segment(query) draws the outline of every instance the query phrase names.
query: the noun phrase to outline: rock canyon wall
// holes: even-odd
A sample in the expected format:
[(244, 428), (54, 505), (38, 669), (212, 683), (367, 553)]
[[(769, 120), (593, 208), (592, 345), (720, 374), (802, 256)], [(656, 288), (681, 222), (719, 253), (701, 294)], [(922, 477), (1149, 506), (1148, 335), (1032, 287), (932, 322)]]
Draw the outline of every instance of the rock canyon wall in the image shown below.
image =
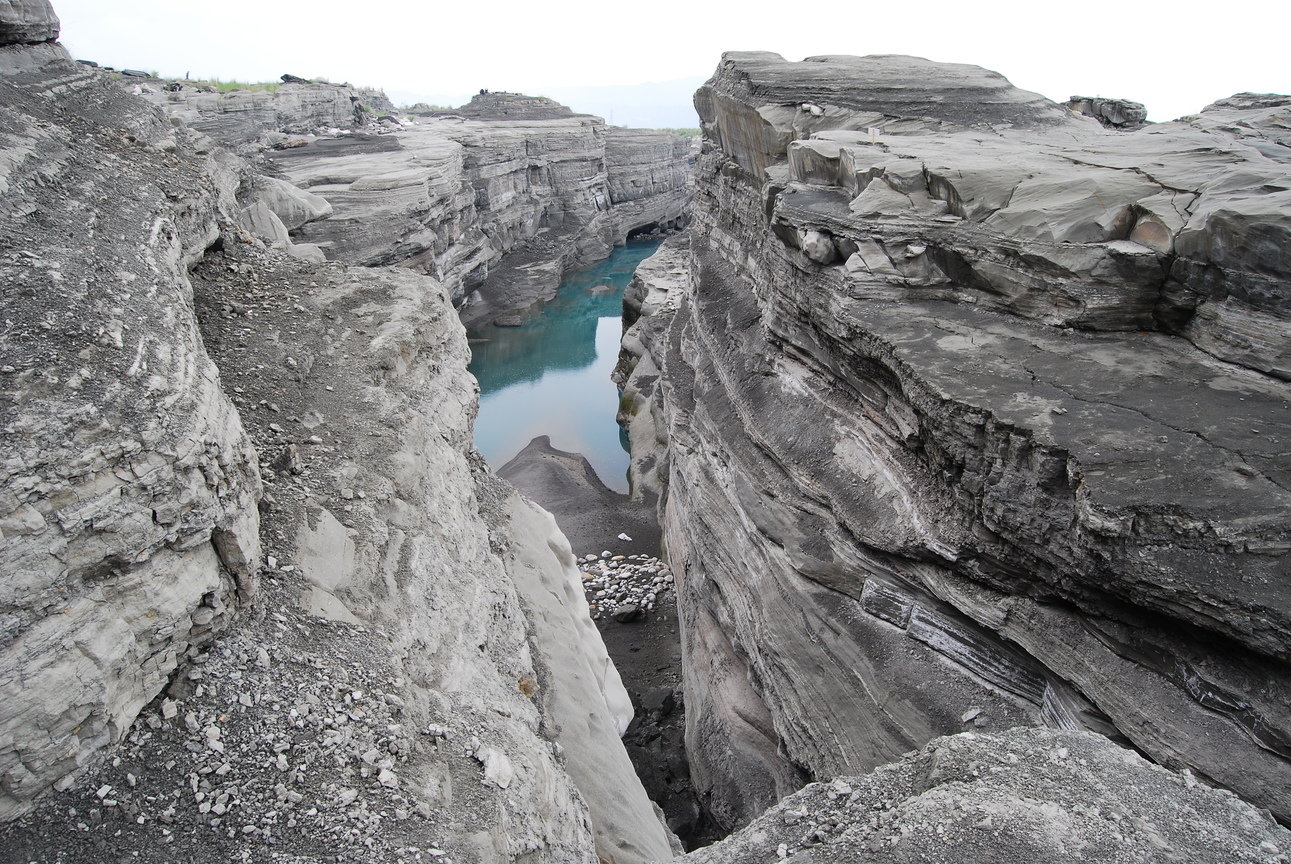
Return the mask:
[(704, 128), (692, 229), (642, 266), (626, 305), (636, 320), (623, 341), (624, 418), (633, 444), (633, 489), (660, 493), (667, 555), (679, 578), (691, 771), (717, 819), (737, 827), (807, 781), (869, 771), (943, 734), (1025, 725), (1098, 732), (1291, 820), (1291, 572), (1291, 371), (1287, 359), (1291, 274), (1291, 98), (1239, 94), (1184, 120), (1122, 132), (1015, 88), (995, 72), (901, 57), (824, 57), (791, 64), (774, 54), (729, 54), (695, 99)]
[[(691, 194), (688, 183), (694, 160), (689, 139), (665, 131), (615, 128), (545, 98), (486, 92), (456, 110), (420, 110), (400, 121), (380, 93), (317, 83), (283, 85), (272, 92), (244, 90), (216, 94), (183, 82), (155, 82), (140, 92), (187, 124), (256, 159), (269, 177), (245, 203), (247, 227), (333, 260), (370, 266), (397, 265), (431, 275), (448, 286), (468, 328), (554, 295), (563, 273), (605, 257), (611, 248), (641, 229), (681, 227), (685, 222)], [(296, 189), (285, 202), (281, 181)], [(300, 190), (312, 198), (302, 207)]]
[[(551, 517), (492, 475), (472, 446), (478, 388), (465, 368), (470, 355), (449, 284), (410, 269), (333, 264), (255, 227), (247, 211), (262, 203), (282, 225), (343, 210), (262, 172), (97, 70), (73, 62), (45, 30), (37, 41), (0, 45), (0, 250), (6, 323), (0, 337), (0, 532), (0, 830), (3, 860), (188, 860), (274, 852), (300, 860), (404, 860), (410, 849), (460, 861), (649, 861), (671, 856), (670, 838), (640, 786), (619, 739), (632, 707), (587, 612), (573, 556)], [(58, 25), (47, 3), (0, 6), (7, 35), (34, 10)], [(478, 146), (509, 154), (528, 147), (522, 134), (492, 142), (477, 128)], [(471, 147), (443, 137), (467, 186)], [(570, 133), (592, 143), (597, 125), (580, 119)]]

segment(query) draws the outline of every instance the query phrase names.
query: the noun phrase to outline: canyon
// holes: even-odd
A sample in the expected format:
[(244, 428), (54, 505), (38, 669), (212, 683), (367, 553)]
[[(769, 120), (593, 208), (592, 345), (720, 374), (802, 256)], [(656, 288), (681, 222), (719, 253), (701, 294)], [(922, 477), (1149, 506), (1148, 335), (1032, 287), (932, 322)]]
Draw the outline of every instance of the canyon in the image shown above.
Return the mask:
[[(176, 83), (145, 94), (166, 112), (231, 150), (250, 149), (261, 173), (244, 211), (243, 224), (260, 235), (302, 249), (299, 253), (368, 266), (395, 265), (430, 275), (447, 286), (468, 330), (554, 295), (562, 274), (601, 259), (636, 231), (682, 227), (689, 202), (687, 183), (693, 161), (690, 139), (666, 132), (617, 128), (542, 97), (482, 92), (467, 105), (451, 110), (414, 110), (406, 123), (395, 119), (383, 94), (317, 83), (288, 84), (271, 91), (205, 92)], [(349, 134), (315, 136), (318, 128), (344, 128)]]
[[(630, 232), (684, 213), (689, 143), (668, 133), (642, 133), (614, 151), (628, 160), (611, 190), (601, 121), (571, 114), (499, 124), (493, 139), (468, 115), (434, 124), (465, 128), (460, 140), (381, 120), (373, 94), (325, 84), (290, 83), (273, 90), (219, 94), (177, 82), (114, 76), (72, 60), (52, 37), (58, 21), (46, 2), (22, 3), (10, 16), (44, 17), (47, 27), (2, 46), (4, 271), (3, 647), (0, 651), (0, 816), (6, 857), (93, 860), (135, 853), (154, 861), (274, 847), (309, 860), (361, 852), (369, 860), (402, 860), (410, 848), (464, 860), (659, 860), (672, 855), (671, 837), (638, 782), (620, 740), (633, 709), (585, 609), (573, 554), (553, 520), (493, 475), (473, 449), (471, 430), (477, 398), (460, 311), (468, 278), (522, 240), (538, 245), (549, 232), (604, 252)], [(391, 255), (400, 266), (371, 266), (362, 244), (340, 245), (321, 223), (373, 222), (402, 253), (407, 232), (449, 238), (439, 258)], [(298, 167), (332, 146), (326, 197), (290, 182), (268, 157), (290, 151)], [(538, 263), (554, 284), (574, 255)], [(391, 154), (384, 167), (359, 158), (372, 150)], [(398, 194), (363, 197), (363, 181)]]
[(684, 854), (622, 746), (634, 707), (589, 613), (577, 560), (556, 519), (488, 468), (472, 442), (478, 400), (466, 332), (550, 298), (563, 277), (640, 233), (684, 228), (641, 265), (625, 299), (620, 415), (632, 444), (632, 495), (656, 507), (677, 600), (689, 784), (729, 838), (688, 856), (695, 860), (1055, 860), (1073, 850), (1092, 860), (1286, 861), (1291, 783), (1287, 639), (1288, 236), (1291, 232), (1290, 99), (1243, 93), (1175, 123), (1141, 126), (1133, 102), (1085, 99), (1064, 108), (982, 69), (897, 57), (809, 59), (730, 53), (696, 97), (704, 138), (612, 127), (542, 97), (483, 92), (462, 108), (396, 110), (379, 91), (290, 78), (276, 88), (231, 90), (108, 72), (69, 57), (48, 0), (0, 3), (0, 263), (4, 308), (0, 367), (0, 861), (652, 861)]

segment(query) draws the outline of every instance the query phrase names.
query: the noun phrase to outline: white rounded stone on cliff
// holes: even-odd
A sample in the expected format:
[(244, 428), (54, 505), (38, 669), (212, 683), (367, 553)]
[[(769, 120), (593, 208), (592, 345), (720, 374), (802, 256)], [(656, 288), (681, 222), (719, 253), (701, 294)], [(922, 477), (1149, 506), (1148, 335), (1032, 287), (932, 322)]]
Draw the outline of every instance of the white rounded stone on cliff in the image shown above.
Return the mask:
[(483, 748), (475, 754), (475, 758), (481, 763), (483, 770), (483, 782), (492, 784), (502, 789), (508, 789), (515, 777), (515, 770), (511, 762), (506, 755), (494, 748)]
[(837, 256), (837, 250), (833, 241), (829, 235), (823, 232), (815, 230), (810, 230), (805, 233), (802, 239), (802, 251), (812, 260), (820, 264), (828, 264), (833, 263)]

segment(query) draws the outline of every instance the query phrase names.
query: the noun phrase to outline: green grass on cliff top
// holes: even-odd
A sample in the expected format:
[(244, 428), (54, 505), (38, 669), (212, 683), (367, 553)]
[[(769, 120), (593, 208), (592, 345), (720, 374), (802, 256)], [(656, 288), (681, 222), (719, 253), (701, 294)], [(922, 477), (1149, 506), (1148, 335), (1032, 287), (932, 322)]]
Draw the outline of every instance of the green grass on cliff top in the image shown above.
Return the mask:
[(244, 82), (235, 80), (225, 81), (217, 79), (203, 80), (186, 81), (185, 83), (193, 85), (205, 85), (213, 87), (222, 93), (238, 90), (245, 90), (274, 92), (281, 86), (281, 82)]

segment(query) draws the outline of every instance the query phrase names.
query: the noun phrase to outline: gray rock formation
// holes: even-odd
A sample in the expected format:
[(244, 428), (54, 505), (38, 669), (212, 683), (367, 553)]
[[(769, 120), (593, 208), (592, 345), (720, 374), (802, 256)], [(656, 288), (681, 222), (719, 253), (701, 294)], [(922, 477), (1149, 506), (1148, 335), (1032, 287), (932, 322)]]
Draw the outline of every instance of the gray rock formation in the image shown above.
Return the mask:
[(207, 135), (226, 148), (237, 150), (260, 139), (267, 133), (276, 133), (268, 143), (281, 143), (285, 135), (310, 135), (320, 130), (362, 127), (375, 121), (378, 115), (394, 111), (394, 107), (381, 91), (326, 83), (287, 83), (267, 89), (238, 89), (220, 92), (211, 87), (177, 81), (149, 88), (141, 94), (190, 127)]
[(869, 775), (816, 783), (787, 798), (738, 834), (682, 859), (697, 864), (745, 864), (756, 861), (803, 860), (814, 864), (902, 862), (1026, 861), (1035, 864), (1078, 860), (1111, 864), (1130, 861), (1284, 862), (1291, 847), (1291, 833), (1233, 795), (1201, 785), (1188, 773), (1171, 773), (1093, 734), (1017, 728), (1000, 734), (967, 733), (938, 739)]
[(680, 583), (691, 765), (718, 818), (737, 826), (804, 781), (869, 770), (942, 733), (1025, 724), (1100, 731), (1291, 820), (1291, 693), (1288, 672), (1291, 505), (1286, 442), (1291, 434), (1286, 242), (1291, 216), (1285, 105), (1273, 97), (1233, 97), (1194, 117), (1129, 133), (1108, 130), (982, 70), (904, 58), (813, 58), (793, 64), (767, 54), (729, 54), (696, 99), (705, 133), (690, 246), (667, 249), (639, 271), (641, 316), (624, 338), (625, 413), (633, 443), (634, 487), (663, 489), (664, 540)]
[(1100, 97), (1091, 97), (1073, 96), (1064, 105), (1077, 113), (1096, 118), (1106, 128), (1131, 130), (1139, 128), (1146, 123), (1147, 111), (1142, 103), (1119, 99), (1107, 99)]
[(658, 131), (607, 126), (605, 142), (606, 179), (616, 242), (647, 227), (678, 228), (686, 221), (690, 198), (686, 188), (692, 176), (693, 162), (690, 139)]
[(57, 39), (59, 32), (60, 22), (48, 0), (0, 0), (0, 46), (15, 44), (33, 44)]
[(8, 133), (0, 153), (0, 256), (6, 312), (0, 339), (0, 687), (0, 859), (84, 862), (161, 854), (173, 860), (224, 858), (231, 844), (308, 863), (360, 852), (374, 860), (395, 860), (411, 847), (462, 862), (648, 861), (671, 855), (670, 836), (639, 785), (618, 736), (631, 718), (631, 705), (588, 616), (572, 554), (551, 518), (490, 473), (472, 446), (477, 386), (465, 369), (470, 351), (446, 286), (407, 269), (359, 268), (303, 260), (239, 226), (270, 234), (326, 216), (326, 204), (255, 170), (51, 44), (4, 49), (0, 104)]
[(572, 109), (550, 98), (541, 96), (533, 97), (520, 93), (482, 91), (467, 103), (457, 109), (416, 112), (429, 116), (456, 115), (481, 120), (508, 121), (522, 121), (564, 119), (574, 116)]
[[(608, 128), (600, 118), (577, 114), (547, 98), (501, 93), (481, 94), (454, 112), (416, 112), (408, 125), (336, 135), (326, 127), (353, 127), (349, 102), (377, 103), (379, 94), (319, 84), (290, 84), (273, 91), (202, 92), (192, 86), (149, 96), (170, 114), (230, 147), (277, 147), (264, 152), (270, 170), (285, 178), (267, 201), (265, 180), (246, 203), (245, 228), (269, 240), (317, 248), (329, 259), (369, 266), (398, 265), (430, 275), (447, 284), (468, 328), (553, 296), (565, 271), (593, 263), (637, 230), (679, 228), (687, 218), (693, 157), (688, 139), (667, 132)], [(315, 199), (299, 219), (285, 218), (276, 203), (292, 185)], [(266, 207), (283, 221), (280, 227), (265, 213)]]
[(60, 46), (11, 50), (0, 90), (9, 132), (0, 161), (0, 216), (7, 225), (0, 242), (6, 325), (0, 338), (3, 446), (0, 476), (0, 686), (0, 819), (12, 819), (55, 782), (64, 789), (103, 748), (120, 742), (139, 710), (159, 692), (184, 655), (225, 625), (228, 611), (255, 596), (260, 544), (256, 503), (260, 488), (256, 456), (197, 333), (186, 269), (218, 235), (217, 221), (233, 207), (231, 192), (216, 180), (226, 172), (221, 158), (98, 74), (72, 63)]
[(480, 285), (506, 252), (525, 241), (549, 233), (561, 239), (557, 253), (545, 256), (558, 284), (562, 258), (590, 260), (606, 255), (612, 241), (604, 215), (610, 206), (605, 190), (603, 125), (592, 117), (572, 116), (566, 119), (501, 122), (456, 118), (431, 118), (399, 133), (360, 141), (327, 141), (274, 154), (273, 162), (293, 183), (331, 201), (334, 215), (301, 229), (300, 239), (320, 245), (334, 259), (367, 265), (396, 264), (430, 274), (448, 284), (458, 302)]
[(587, 613), (581, 574), (575, 567), (574, 553), (550, 514), (515, 493), (504, 504), (513, 552), (507, 559), (507, 571), (515, 583), (535, 629), (534, 662), (549, 683), (540, 698), (554, 738), (563, 749), (570, 777), (587, 802), (596, 838), (596, 851), (601, 860), (632, 862), (666, 861), (675, 851), (661, 813), (642, 788), (620, 738), (633, 717), (633, 706), (596, 628)]
[(468, 328), (553, 295), (564, 272), (599, 259), (634, 231), (648, 226), (679, 225), (688, 209), (689, 150), (685, 139), (670, 133), (608, 129), (600, 119), (565, 112), (559, 116), (531, 117), (532, 111), (504, 120), (481, 112), (420, 118), (417, 125), (377, 139), (328, 141), (274, 153), (271, 162), (295, 184), (327, 199), (335, 209), (331, 217), (300, 229), (298, 239), (321, 246), (331, 258), (368, 265), (396, 264), (433, 275), (450, 286)]

